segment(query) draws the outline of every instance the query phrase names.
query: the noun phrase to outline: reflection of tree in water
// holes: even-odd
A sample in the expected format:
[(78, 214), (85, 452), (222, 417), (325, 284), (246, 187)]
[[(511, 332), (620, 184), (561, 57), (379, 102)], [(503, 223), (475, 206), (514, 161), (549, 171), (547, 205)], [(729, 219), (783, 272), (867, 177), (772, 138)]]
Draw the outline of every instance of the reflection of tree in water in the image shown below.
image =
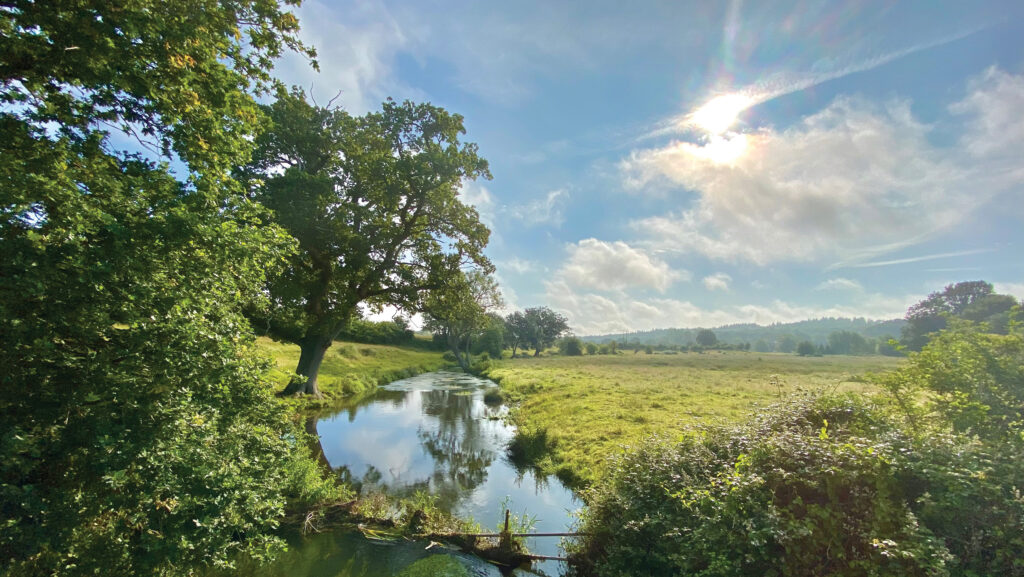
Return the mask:
[[(359, 491), (372, 488), (386, 491), (396, 495), (409, 495), (418, 490), (430, 492), (438, 497), (438, 505), (444, 508), (453, 508), (460, 498), (470, 493), (487, 480), (488, 470), (501, 450), (490, 437), (497, 425), (486, 420), (484, 413), (492, 413), (483, 407), (478, 388), (453, 388), (415, 391), (380, 389), (373, 395), (354, 403), (342, 410), (352, 422), (363, 407), (373, 404), (383, 403), (398, 409), (419, 405), (423, 421), (416, 433), (421, 446), (431, 458), (433, 470), (425, 477), (401, 479), (390, 476), (372, 466), (360, 477), (355, 477), (349, 467), (344, 465), (333, 468), (340, 479)], [(307, 429), (314, 433), (316, 420), (307, 421)], [(542, 477), (534, 475), (540, 489), (544, 486)], [(520, 482), (524, 479), (520, 470)]]
[(364, 486), (369, 487), (374, 487), (381, 486), (382, 474), (375, 466), (369, 465), (366, 472), (362, 476), (358, 478), (353, 475), (350, 468), (346, 465), (342, 465), (334, 468), (334, 471), (340, 481), (350, 486), (357, 492), (361, 492)]
[(431, 483), (434, 494), (438, 495), (442, 503), (452, 506), (460, 496), (472, 491), (486, 480), (488, 470), (496, 455), (494, 448), (487, 440), (481, 426), (481, 420), (474, 417), (474, 410), (479, 403), (476, 394), (468, 395), (463, 391), (424, 391), (422, 398), (424, 413), (436, 419), (436, 428), (421, 427), (417, 433), (423, 447), (434, 460), (434, 470), (431, 476)]

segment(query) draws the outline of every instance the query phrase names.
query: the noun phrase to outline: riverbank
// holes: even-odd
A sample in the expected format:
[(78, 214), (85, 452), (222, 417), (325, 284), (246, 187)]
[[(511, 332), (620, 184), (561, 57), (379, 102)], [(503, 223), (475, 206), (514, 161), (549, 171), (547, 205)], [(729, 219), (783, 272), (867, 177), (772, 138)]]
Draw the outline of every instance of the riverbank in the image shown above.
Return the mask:
[[(448, 367), (450, 363), (442, 359), (443, 352), (418, 346), (379, 345), (337, 341), (326, 353), (318, 380), (323, 400), (305, 399), (302, 404), (304, 408), (312, 408), (336, 405), (348, 398), (364, 395), (378, 387), (391, 382)], [(259, 337), (256, 345), (275, 360), (276, 367), (270, 371), (269, 377), (281, 390), (287, 385), (299, 359), (300, 349), (295, 344), (277, 342), (265, 337)]]
[(483, 375), (499, 383), (504, 397), (515, 405), (510, 418), (519, 431), (510, 449), (514, 457), (546, 474), (553, 474), (578, 491), (599, 477), (609, 459), (621, 453), (623, 445), (633, 445), (653, 434), (670, 435), (682, 432), (687, 425), (712, 421), (739, 422), (758, 406), (768, 405), (793, 392), (833, 390), (843, 392), (872, 393), (876, 388), (865, 379), (866, 373), (887, 371), (902, 365), (903, 359), (878, 356), (799, 357), (792, 355), (730, 351), (716, 351), (701, 353), (531, 357), (495, 361)]

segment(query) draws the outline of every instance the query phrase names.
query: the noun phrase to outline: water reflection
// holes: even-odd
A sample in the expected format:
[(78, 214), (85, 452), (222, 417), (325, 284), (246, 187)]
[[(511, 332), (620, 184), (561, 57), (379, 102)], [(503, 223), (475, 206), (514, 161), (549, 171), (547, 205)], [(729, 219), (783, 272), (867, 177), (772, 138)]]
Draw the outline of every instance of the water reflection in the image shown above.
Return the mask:
[[(425, 490), (436, 496), (438, 506), (462, 516), (471, 516), (486, 528), (495, 528), (502, 518), (501, 501), (508, 495), (517, 512), (526, 511), (537, 518), (536, 530), (544, 532), (565, 531), (571, 524), (571, 514), (579, 505), (571, 493), (556, 480), (536, 476), (532, 471), (516, 469), (505, 457), (505, 449), (515, 432), (502, 421), (503, 407), (487, 407), (483, 400), (483, 391), (494, 383), (458, 373), (432, 373), (397, 382), (382, 388), (375, 394), (318, 421), (316, 425), (325, 457), (339, 475), (364, 491), (381, 490), (398, 495), (409, 495), (418, 490)], [(557, 539), (537, 539), (528, 545), (540, 554), (559, 555)], [(544, 571), (557, 574), (558, 569), (548, 565)]]

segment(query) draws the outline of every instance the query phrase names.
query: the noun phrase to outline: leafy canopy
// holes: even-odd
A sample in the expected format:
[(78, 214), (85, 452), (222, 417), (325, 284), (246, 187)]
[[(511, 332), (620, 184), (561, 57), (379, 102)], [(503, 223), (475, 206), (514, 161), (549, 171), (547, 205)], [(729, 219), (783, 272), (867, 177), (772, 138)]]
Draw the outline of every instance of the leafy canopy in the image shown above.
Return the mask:
[[(170, 575), (229, 562), (236, 551), (266, 554), (281, 543), (268, 534), (277, 525), (286, 499), (305, 489), (320, 490), (309, 464), (263, 382), (266, 362), (255, 354), (250, 329), (239, 310), (259, 299), (264, 278), (290, 250), (290, 242), (277, 228), (261, 226), (262, 209), (238, 196), (227, 175), (228, 167), (244, 160), (257, 126), (258, 110), (249, 93), (271, 85), (268, 63), (286, 47), (299, 48), (296, 19), (274, 2), (15, 2), (6, 3), (0, 15), (0, 338), (0, 361), (7, 369), (0, 378), (0, 493), (3, 527), (0, 537), (0, 573), (32, 575)], [(105, 131), (124, 129), (161, 155), (176, 155), (188, 168), (190, 183), (178, 182), (166, 167), (117, 149)]]
[(272, 306), (265, 316), (278, 337), (300, 343), (312, 336), (332, 339), (357, 312), (357, 304), (398, 305), (416, 311), (426, 290), (443, 285), (466, 265), (475, 265), (486, 271), (492, 267), (482, 252), (490, 235), (473, 208), (462, 203), (458, 196), (463, 179), (490, 178), (486, 161), (478, 156), (476, 144), (459, 142), (464, 130), (462, 117), (431, 105), (386, 101), (380, 111), (356, 118), (337, 108), (310, 105), (301, 91), (293, 90), (266, 108), (273, 127), (258, 138), (255, 156), (242, 172), (255, 198), (274, 212), (274, 219), (297, 240), (300, 250), (290, 261), (286, 271), (269, 284)]

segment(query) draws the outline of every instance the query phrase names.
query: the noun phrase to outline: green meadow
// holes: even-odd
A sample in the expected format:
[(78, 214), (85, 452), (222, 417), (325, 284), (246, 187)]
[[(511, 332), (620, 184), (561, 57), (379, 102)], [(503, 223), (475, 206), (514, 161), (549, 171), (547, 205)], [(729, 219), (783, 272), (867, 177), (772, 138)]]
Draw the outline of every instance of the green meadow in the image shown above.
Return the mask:
[[(426, 372), (438, 370), (449, 365), (442, 357), (442, 352), (418, 347), (366, 344), (337, 341), (327, 352), (319, 376), (320, 389), (327, 403), (346, 397), (365, 393), (380, 385)], [(277, 366), (270, 371), (270, 377), (281, 389), (287, 384), (298, 362), (300, 351), (296, 344), (277, 342), (261, 336), (257, 341), (258, 348), (273, 358)]]
[(520, 430), (512, 455), (578, 487), (595, 480), (609, 458), (622, 452), (622, 448), (652, 435), (671, 435), (681, 432), (687, 425), (702, 422), (735, 422), (745, 418), (758, 407), (769, 405), (788, 395), (817, 391), (872, 393), (875, 389), (867, 375), (898, 368), (905, 360), (880, 356), (841, 356), (803, 357), (783, 354), (728, 351), (714, 351), (701, 353), (556, 356), (495, 360), (486, 375), (500, 383), (502, 394), (515, 405), (511, 417)]

